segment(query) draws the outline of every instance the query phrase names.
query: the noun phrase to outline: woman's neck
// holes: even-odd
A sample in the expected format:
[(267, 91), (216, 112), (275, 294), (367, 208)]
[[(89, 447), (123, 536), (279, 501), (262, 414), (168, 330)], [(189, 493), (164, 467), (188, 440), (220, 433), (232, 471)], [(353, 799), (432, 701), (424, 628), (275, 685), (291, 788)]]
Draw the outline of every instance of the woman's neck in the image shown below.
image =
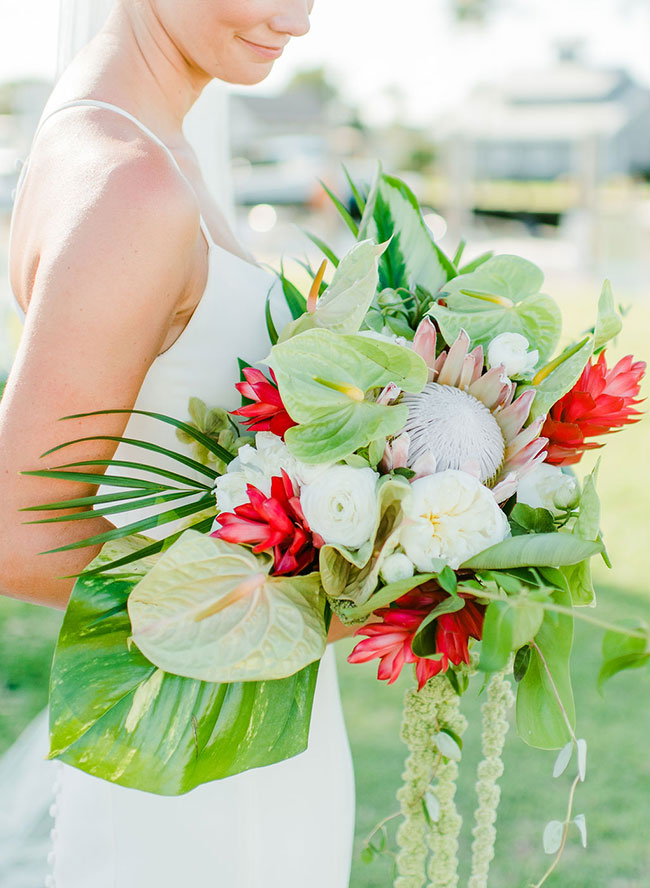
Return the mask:
[(192, 65), (174, 42), (148, 3), (118, 3), (106, 24), (94, 40), (82, 52), (71, 68), (69, 77), (65, 76), (59, 87), (66, 92), (75, 91), (125, 107), (166, 140), (172, 141), (181, 135), (183, 119), (210, 80), (210, 76)]

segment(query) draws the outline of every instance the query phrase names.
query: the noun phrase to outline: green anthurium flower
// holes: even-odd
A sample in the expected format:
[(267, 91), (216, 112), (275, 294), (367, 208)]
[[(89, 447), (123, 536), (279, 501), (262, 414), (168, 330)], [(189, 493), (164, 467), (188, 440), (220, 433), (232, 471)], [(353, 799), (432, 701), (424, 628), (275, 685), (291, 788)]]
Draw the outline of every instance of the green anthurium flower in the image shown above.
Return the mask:
[(325, 651), (326, 635), (324, 616), (325, 603), (318, 574), (294, 577), (271, 577), (272, 557), (267, 554), (255, 555), (245, 547), (231, 544), (190, 530), (168, 549), (130, 594), (128, 605), (135, 644), (152, 663), (167, 672), (209, 682), (259, 681), (287, 677), (320, 658)]
[(392, 382), (400, 389), (411, 392), (420, 392), (427, 380), (427, 369), (423, 360), (410, 349), (361, 335), (338, 335), (328, 330), (309, 330), (273, 348), (268, 362), (274, 370), (283, 402), (289, 414), (299, 424), (287, 431), (285, 438), (288, 448), (297, 458), (306, 463), (318, 463), (344, 459), (372, 441), (398, 433), (406, 422), (408, 411), (405, 406), (377, 404), (376, 397), (377, 391)]

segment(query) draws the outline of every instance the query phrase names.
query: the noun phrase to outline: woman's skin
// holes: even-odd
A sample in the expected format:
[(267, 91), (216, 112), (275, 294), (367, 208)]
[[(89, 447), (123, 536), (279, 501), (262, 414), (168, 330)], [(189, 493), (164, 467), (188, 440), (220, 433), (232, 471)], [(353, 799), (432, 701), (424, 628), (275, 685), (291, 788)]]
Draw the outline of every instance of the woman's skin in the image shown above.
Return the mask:
[[(25, 329), (0, 407), (0, 594), (52, 607), (65, 608), (77, 574), (99, 553), (98, 545), (48, 556), (39, 553), (113, 528), (106, 518), (49, 525), (24, 525), (23, 507), (95, 494), (97, 487), (19, 475), (22, 470), (48, 467), (62, 462), (60, 453), (42, 461), (40, 454), (64, 441), (96, 434), (122, 435), (127, 421), (121, 416), (57, 422), (63, 416), (114, 407), (132, 408), (151, 362), (180, 336), (203, 293), (207, 276), (207, 245), (198, 225), (202, 213), (216, 242), (251, 262), (206, 190), (194, 153), (182, 134), (183, 119), (206, 85), (214, 76), (231, 83), (254, 84), (265, 79), (275, 60), (254, 45), (277, 48), (308, 32), (313, 0), (118, 0), (107, 25), (63, 74), (44, 113), (72, 100), (86, 98), (113, 103), (137, 117), (169, 146), (193, 187), (182, 180), (164, 152), (127, 120), (94, 107), (63, 110), (43, 128), (32, 151), (29, 170), (15, 211), (11, 258), (11, 287), (26, 314)], [(67, 448), (65, 461), (112, 458), (116, 445), (107, 442), (91, 442)], [(333, 641), (351, 632), (334, 619), (328, 640)]]

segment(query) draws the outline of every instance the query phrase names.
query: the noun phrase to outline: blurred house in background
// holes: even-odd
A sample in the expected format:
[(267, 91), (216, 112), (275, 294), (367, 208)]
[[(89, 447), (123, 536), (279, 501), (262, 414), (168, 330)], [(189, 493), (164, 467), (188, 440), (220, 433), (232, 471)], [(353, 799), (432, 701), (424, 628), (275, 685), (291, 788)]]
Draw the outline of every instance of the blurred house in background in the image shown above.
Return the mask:
[(452, 114), (437, 124), (443, 142), (463, 141), (472, 155), (473, 173), (477, 179), (554, 179), (589, 169), (589, 173), (600, 178), (615, 174), (647, 176), (650, 172), (650, 89), (640, 86), (623, 70), (599, 68), (582, 63), (575, 48), (561, 49), (557, 63), (548, 69), (516, 71), (504, 82), (483, 84)]

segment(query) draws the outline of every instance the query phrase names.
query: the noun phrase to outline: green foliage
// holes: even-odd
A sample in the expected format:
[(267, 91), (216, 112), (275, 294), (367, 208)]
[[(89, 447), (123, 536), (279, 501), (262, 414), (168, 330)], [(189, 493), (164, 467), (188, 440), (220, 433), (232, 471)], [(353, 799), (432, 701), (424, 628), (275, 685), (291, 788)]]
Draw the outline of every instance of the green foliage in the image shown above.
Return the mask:
[(540, 292), (544, 276), (537, 266), (517, 256), (500, 255), (483, 262), (476, 270), (455, 277), (444, 288), (445, 306), (435, 303), (429, 311), (438, 323), (445, 341), (450, 344), (454, 342), (462, 329), (468, 333), (473, 344), (487, 347), (493, 338), (503, 332), (521, 333), (540, 352), (540, 363), (545, 362), (557, 346), (561, 330), (561, 314), (555, 301)]
[(150, 661), (167, 672), (210, 682), (230, 682), (286, 678), (323, 656), (326, 642), (324, 613), (325, 599), (322, 594), (318, 574), (295, 577), (271, 577), (272, 558), (266, 553), (257, 556), (248, 549), (189, 530), (160, 558), (132, 591), (128, 604), (134, 642)]
[[(51, 756), (105, 780), (163, 795), (179, 795), (207, 782), (292, 757), (306, 748), (318, 663), (314, 663), (289, 678), (276, 681), (220, 684), (202, 682), (165, 673), (150, 663), (130, 641), (131, 627), (127, 612), (128, 597), (142, 576), (142, 568), (111, 575), (84, 577), (77, 581), (61, 629), (52, 670), (50, 702)], [(93, 564), (114, 555), (101, 553)], [(175, 730), (168, 730), (172, 714)]]
[(372, 238), (380, 243), (390, 240), (389, 246), (381, 260), (379, 272), (381, 289), (389, 288), (410, 290), (418, 286), (423, 287), (430, 295), (435, 295), (446, 282), (457, 273), (455, 267), (436, 245), (424, 221), (416, 198), (406, 184), (400, 180), (382, 173), (380, 168), (367, 200), (359, 232), (359, 239)]
[(545, 509), (541, 508), (534, 508), (523, 503), (517, 503), (510, 514), (509, 519), (513, 535), (519, 535), (522, 533), (553, 533), (556, 529), (555, 522), (552, 513)]
[[(600, 541), (600, 518), (601, 514), (600, 501), (596, 486), (599, 467), (599, 462), (592, 472), (585, 478), (578, 508), (578, 515), (572, 530), (573, 534), (585, 540)], [(591, 560), (587, 559), (574, 565), (563, 568), (563, 572), (569, 587), (574, 605), (592, 605), (595, 601), (595, 594), (592, 577)]]
[(394, 382), (403, 390), (417, 392), (426, 384), (427, 370), (423, 360), (409, 349), (363, 336), (341, 336), (324, 329), (308, 331), (274, 347), (269, 361), (276, 375), (282, 399), (290, 415), (299, 425), (290, 429), (285, 439), (290, 451), (299, 459), (307, 463), (316, 463), (342, 459), (376, 439), (397, 433), (405, 425), (407, 406), (384, 406), (364, 398), (367, 392)]
[(587, 541), (567, 533), (556, 532), (528, 534), (511, 537), (485, 550), (467, 561), (461, 568), (477, 570), (498, 570), (528, 566), (555, 567), (579, 563), (589, 557), (602, 551), (602, 543)]
[[(602, 664), (599, 675), (598, 682), (600, 689), (613, 676), (625, 670), (641, 668), (650, 660), (650, 652), (649, 647), (650, 637), (645, 637), (625, 635), (610, 630), (605, 633), (602, 646)], [(648, 627), (644, 622), (636, 621), (631, 626), (648, 636)]]
[[(236, 454), (240, 447), (247, 443), (252, 443), (252, 438), (248, 436), (240, 436), (237, 428), (233, 423), (226, 411), (219, 407), (208, 408), (204, 401), (196, 397), (190, 397), (188, 407), (188, 413), (192, 421), (188, 424), (195, 430), (200, 432), (231, 454)], [(203, 465), (212, 468), (216, 474), (223, 474), (226, 470), (227, 466), (226, 462), (210, 450), (201, 441), (197, 441), (195, 437), (182, 429), (176, 429), (176, 435), (179, 441), (189, 447), (195, 460)]]
[[(412, 651), (417, 656), (428, 657), (437, 653), (436, 640), (435, 641), (436, 629), (435, 622), (441, 615), (455, 613), (463, 609), (465, 605), (465, 599), (457, 595), (451, 595), (433, 609), (421, 623), (412, 640)], [(437, 579), (440, 583), (440, 574)]]
[(553, 405), (572, 389), (580, 377), (593, 352), (593, 337), (589, 336), (584, 338), (579, 342), (569, 347), (556, 359), (552, 362), (555, 367), (539, 384), (533, 387), (536, 393), (531, 409), (530, 415), (531, 419), (547, 414)]
[(539, 602), (523, 598), (513, 599), (505, 599), (489, 603), (485, 616), (479, 668), (483, 671), (491, 673), (503, 670), (507, 665), (511, 652), (515, 651), (534, 638), (542, 623), (544, 616), (543, 607)]
[(601, 350), (609, 341), (613, 339), (621, 332), (623, 324), (622, 318), (615, 305), (611, 285), (607, 279), (604, 283), (599, 301), (598, 310), (598, 315), (594, 335), (594, 350)]
[[(559, 614), (547, 611), (533, 644), (530, 663), (525, 675), (518, 686), (517, 701), (517, 726), (519, 735), (529, 745), (544, 749), (557, 749), (566, 744), (572, 737), (572, 731), (575, 726), (575, 708), (570, 673), (570, 659), (573, 642), (573, 617), (567, 614)], [(553, 596), (556, 604), (567, 607), (571, 606), (569, 591), (556, 591)]]

